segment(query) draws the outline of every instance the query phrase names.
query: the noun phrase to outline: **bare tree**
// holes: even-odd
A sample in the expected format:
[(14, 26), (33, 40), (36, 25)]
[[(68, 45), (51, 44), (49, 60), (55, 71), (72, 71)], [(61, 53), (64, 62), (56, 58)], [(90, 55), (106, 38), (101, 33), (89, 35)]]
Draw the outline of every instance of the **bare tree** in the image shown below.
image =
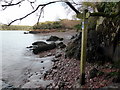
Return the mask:
[[(76, 2), (73, 0), (68, 0), (70, 1), (66, 0), (56, 0), (58, 1), (52, 0), (51, 2), (41, 3), (43, 4), (40, 3), (36, 6), (35, 4), (39, 2), (36, 2), (40, 0), (1, 0), (0, 3), (1, 1), (1, 6), (3, 10), (4, 10), (9, 7), (11, 7), (17, 5), (21, 6), (22, 3), (26, 1), (29, 2), (29, 3), (33, 9), (34, 10), (24, 16), (20, 18), (14, 20), (9, 23), (8, 25), (10, 25), (16, 21), (20, 20), (20, 21), (32, 14), (39, 10), (40, 7), (40, 13), (38, 18), (38, 22), (39, 22), (41, 15), (44, 10), (45, 7), (50, 4), (61, 2), (63, 2), (69, 6), (67, 7), (69, 7), (78, 15), (82, 14), (81, 13), (78, 9), (75, 8), (75, 6), (79, 6), (79, 8), (81, 4)], [(116, 16), (120, 14), (120, 9), (119, 12), (114, 14), (111, 14), (111, 15), (101, 12), (90, 13), (90, 16), (99, 16), (108, 17), (112, 17)]]
[(72, 0), (73, 1), (69, 2), (66, 0), (56, 0), (58, 1), (52, 0), (51, 2), (41, 3), (39, 3), (36, 7), (36, 4), (38, 0), (2, 0), (1, 3), (2, 10), (5, 10), (7, 8), (12, 7), (16, 5), (22, 6), (21, 5), (22, 3), (26, 1), (29, 2), (29, 3), (33, 9), (31, 12), (22, 17), (11, 21), (8, 25), (8, 26), (15, 22), (19, 20), (20, 21), (32, 14), (39, 10), (40, 9), (38, 20), (37, 22), (39, 22), (42, 12), (43, 14), (44, 9), (47, 5), (59, 2), (64, 2), (70, 6), (76, 13), (78, 13), (80, 12), (76, 9), (74, 7), (71, 3), (75, 4), (76, 3)]

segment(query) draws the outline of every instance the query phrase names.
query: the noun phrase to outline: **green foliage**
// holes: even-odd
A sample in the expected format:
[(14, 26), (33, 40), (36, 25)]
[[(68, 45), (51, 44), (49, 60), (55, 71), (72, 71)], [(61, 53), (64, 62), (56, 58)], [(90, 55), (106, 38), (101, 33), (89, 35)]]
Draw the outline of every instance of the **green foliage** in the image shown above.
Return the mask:
[(82, 29), (82, 24), (78, 24), (73, 27), (77, 30), (77, 31)]
[(47, 21), (47, 22), (36, 24), (33, 26), (33, 29), (59, 29), (63, 27), (61, 23), (58, 21), (53, 22)]
[(99, 12), (103, 12), (107, 14), (111, 14), (116, 12), (117, 4), (119, 3), (115, 2), (103, 2), (98, 5), (98, 10)]

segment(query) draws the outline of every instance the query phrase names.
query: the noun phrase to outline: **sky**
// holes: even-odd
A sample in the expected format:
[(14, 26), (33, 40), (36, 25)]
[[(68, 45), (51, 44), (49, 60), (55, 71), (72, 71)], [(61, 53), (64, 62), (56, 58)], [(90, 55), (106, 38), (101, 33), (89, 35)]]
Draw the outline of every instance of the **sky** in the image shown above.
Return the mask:
[[(44, 10), (44, 16), (43, 13), (40, 19), (40, 22), (51, 21), (53, 21), (61, 19), (72, 19), (72, 15), (76, 14), (75, 13), (71, 11), (71, 13), (70, 11), (68, 15), (68, 11), (65, 8), (61, 3), (54, 3), (56, 4), (51, 4), (45, 7)], [(0, 10), (0, 23), (4, 24), (8, 24), (10, 22), (15, 19), (17, 19), (24, 16), (29, 13), (33, 10), (29, 3), (25, 1), (25, 2), (22, 3), (20, 7), (18, 6), (20, 5), (14, 6), (8, 7), (8, 8), (4, 10)], [(26, 18), (20, 21), (15, 22), (11, 25), (32, 25), (36, 24), (36, 23), (38, 19), (38, 14), (40, 13), (36, 12)], [(35, 6), (37, 6), (37, 4), (41, 3), (45, 3), (49, 1), (51, 0), (45, 0), (44, 1), (45, 2), (37, 2)], [(43, 1), (43, 0), (40, 0), (42, 1)], [(52, 0), (50, 1), (54, 1)]]
[[(0, 0), (0, 20), (0, 25), (1, 23), (3, 24), (7, 24), (11, 22), (11, 21), (22, 17), (29, 13), (33, 10), (29, 3), (28, 4), (27, 0), (24, 1), (21, 5), (22, 6), (16, 5), (18, 6), (13, 6), (6, 8), (8, 9), (2, 10), (1, 8), (1, 4), (4, 4), (2, 3), (1, 2), (2, 1), (4, 0)], [(71, 10), (71, 11), (66, 10), (64, 6), (60, 3), (54, 3), (56, 4), (51, 4), (46, 6), (44, 9), (44, 16), (42, 13), (42, 16), (39, 22), (52, 21), (58, 20), (61, 19), (72, 19), (72, 16), (76, 14)], [(36, 24), (36, 21), (37, 23), (39, 13), (38, 12), (40, 11), (36, 12), (31, 15), (30, 15), (26, 18), (20, 21), (18, 21), (11, 24), (15, 25), (32, 25)], [(40, 4), (52, 1), (57, 1), (55, 0), (35, 0), (37, 1), (35, 5), (34, 4), (35, 8), (38, 4)], [(85, 1), (83, 2), (88, 1), (86, 0), (73, 0), (76, 1), (80, 1), (82, 2)], [(16, 1), (21, 1), (19, 0), (14, 0), (13, 4), (14, 3), (18, 2)], [(106, 0), (109, 1), (120, 1), (118, 0)], [(105, 1), (103, 0), (93, 0), (94, 1)], [(36, 1), (34, 0), (28, 0), (31, 1)], [(92, 0), (87, 0), (90, 1), (92, 1)], [(6, 0), (9, 1), (11, 0)]]

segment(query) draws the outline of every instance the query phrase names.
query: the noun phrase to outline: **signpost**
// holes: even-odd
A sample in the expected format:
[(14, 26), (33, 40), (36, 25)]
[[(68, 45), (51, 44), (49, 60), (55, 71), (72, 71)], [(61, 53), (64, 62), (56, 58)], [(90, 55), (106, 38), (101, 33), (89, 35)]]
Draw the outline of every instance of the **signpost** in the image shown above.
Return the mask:
[(86, 56), (87, 42), (87, 27), (88, 23), (89, 13), (87, 9), (85, 9), (82, 15), (78, 15), (78, 18), (81, 18), (81, 16), (83, 20), (82, 25), (82, 35), (81, 48), (81, 56), (80, 61), (81, 59), (80, 64), (80, 70), (81, 74), (80, 79), (80, 84), (83, 85), (85, 84), (85, 70)]

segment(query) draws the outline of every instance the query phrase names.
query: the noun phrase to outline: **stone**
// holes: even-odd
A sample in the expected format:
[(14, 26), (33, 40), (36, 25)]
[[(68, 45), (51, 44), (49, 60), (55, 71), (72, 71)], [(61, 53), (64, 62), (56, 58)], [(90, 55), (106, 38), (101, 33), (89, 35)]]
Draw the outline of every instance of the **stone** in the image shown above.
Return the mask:
[(30, 34), (36, 34), (40, 33), (40, 31), (29, 31)]
[(43, 63), (43, 61), (40, 62)]
[(113, 78), (112, 82), (116, 83), (120, 83), (120, 76)]
[(33, 46), (28, 46), (30, 47), (25, 47), (28, 48), (33, 48)]
[(57, 66), (53, 66), (52, 69), (57, 69), (58, 67)]
[(37, 41), (31, 44), (34, 45), (42, 45), (40, 46), (44, 45), (47, 45), (47, 43), (42, 41)]
[(60, 48), (65, 48), (67, 46), (62, 42), (58, 43), (57, 42), (57, 47)]
[(55, 36), (52, 36), (45, 41), (55, 41), (59, 40), (59, 37)]
[(42, 45), (37, 47), (33, 49), (33, 53), (36, 54), (37, 54), (43, 51), (51, 50), (55, 48), (56, 48), (56, 44), (55, 43), (51, 43), (51, 44)]
[(55, 62), (60, 60), (56, 58), (55, 58), (52, 60), (51, 61)]
[(59, 53), (55, 55), (55, 58), (58, 58), (62, 56), (62, 55), (63, 54)]
[(28, 32), (24, 32), (24, 34), (28, 34)]
[(64, 40), (62, 39), (64, 38), (59, 38), (60, 41)]
[(47, 56), (52, 56), (52, 53), (48, 53)]
[(62, 38), (60, 38), (56, 36), (52, 36), (45, 41), (56, 41), (60, 40), (60, 41), (64, 39)]
[(98, 70), (96, 68), (92, 68), (94, 69), (90, 70), (89, 74), (90, 72), (90, 78), (93, 78), (97, 76)]

